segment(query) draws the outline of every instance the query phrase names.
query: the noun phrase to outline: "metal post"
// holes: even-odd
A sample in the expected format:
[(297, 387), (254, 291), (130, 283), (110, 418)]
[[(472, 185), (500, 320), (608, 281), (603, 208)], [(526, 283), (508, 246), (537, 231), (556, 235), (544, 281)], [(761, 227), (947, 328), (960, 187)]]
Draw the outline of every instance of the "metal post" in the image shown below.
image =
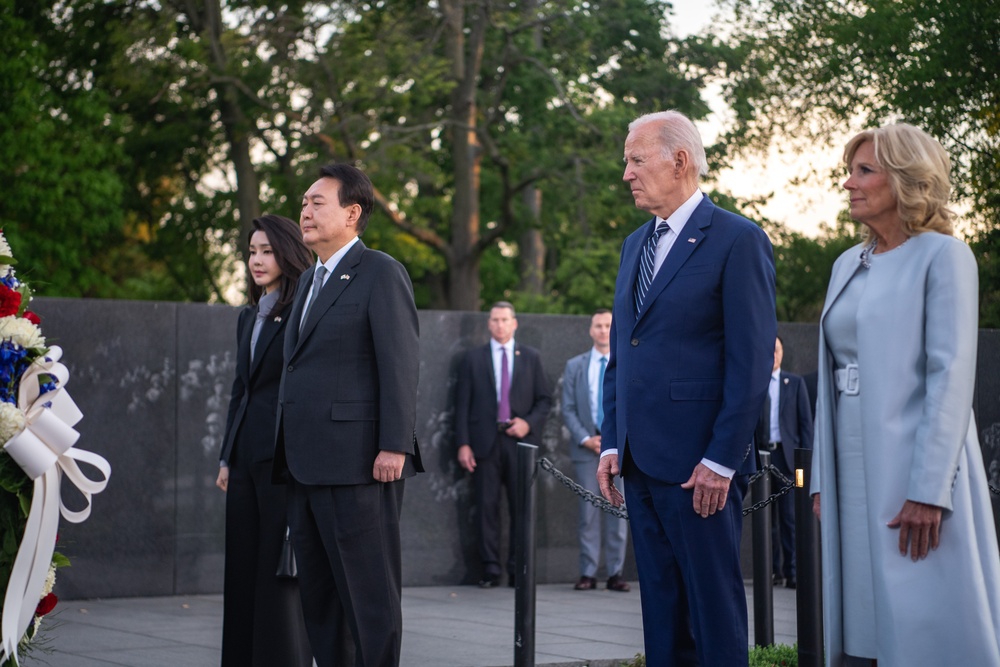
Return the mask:
[(819, 523), (812, 511), (812, 499), (809, 493), (812, 451), (808, 449), (795, 449), (794, 453), (796, 486), (795, 491), (796, 557), (797, 585), (796, 596), (798, 647), (798, 666), (803, 667), (821, 667), (823, 663), (822, 613), (820, 544)]
[(535, 494), (534, 478), (536, 469), (537, 447), (520, 441), (517, 446), (516, 463), (517, 471), (515, 508), (516, 512), (515, 531), (515, 630), (514, 667), (535, 667), (535, 605), (536, 599), (535, 576)]
[[(755, 646), (773, 645), (774, 640), (772, 571), (771, 506), (766, 506), (752, 513), (754, 637)], [(764, 501), (771, 496), (771, 477), (769, 472), (760, 476), (754, 483), (751, 493), (751, 498), (754, 505)], [(769, 452), (759, 452), (762, 469), (769, 469), (771, 456)]]

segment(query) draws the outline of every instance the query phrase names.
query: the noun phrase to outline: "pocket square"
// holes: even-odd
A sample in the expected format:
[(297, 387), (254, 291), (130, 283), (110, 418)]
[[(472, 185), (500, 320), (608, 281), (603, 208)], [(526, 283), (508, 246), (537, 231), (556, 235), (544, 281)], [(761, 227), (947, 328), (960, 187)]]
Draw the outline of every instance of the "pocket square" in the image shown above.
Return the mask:
[(342, 274), (340, 277), (341, 280), (349, 280), (350, 278), (351, 277), (347, 274)]

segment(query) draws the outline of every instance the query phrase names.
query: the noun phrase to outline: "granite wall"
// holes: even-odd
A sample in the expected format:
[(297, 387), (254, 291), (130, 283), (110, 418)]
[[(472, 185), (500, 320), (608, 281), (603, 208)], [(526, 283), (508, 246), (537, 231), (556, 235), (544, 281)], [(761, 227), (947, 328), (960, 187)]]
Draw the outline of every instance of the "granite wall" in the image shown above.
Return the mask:
[[(93, 516), (83, 525), (61, 523), (59, 548), (71, 558), (73, 567), (59, 571), (59, 596), (70, 599), (222, 592), (224, 496), (214, 485), (234, 365), (236, 307), (215, 305), (37, 298), (33, 304), (49, 342), (64, 348), (63, 361), (72, 372), (67, 388), (84, 413), (78, 446), (105, 456), (114, 468), (108, 490), (94, 498)], [(487, 341), (486, 313), (421, 311), (421, 359), (417, 432), (427, 472), (407, 482), (403, 514), (404, 586), (468, 583), (479, 578), (470, 477), (457, 466), (452, 431), (453, 391), (457, 359), (464, 350)], [(568, 358), (589, 348), (588, 317), (521, 314), (518, 340), (540, 349), (556, 398), (539, 453), (571, 476), (567, 433), (559, 416), (562, 372)], [(549, 474), (538, 471), (537, 570), (539, 582), (571, 582), (578, 577), (577, 498)], [(982, 332), (977, 410), (987, 464), (1000, 479), (1000, 331)], [(784, 323), (779, 329), (785, 342), (785, 369), (803, 374), (815, 370), (816, 326)], [(636, 569), (630, 552), (625, 575), (634, 579)], [(67, 504), (74, 506), (72, 493), (67, 490)]]

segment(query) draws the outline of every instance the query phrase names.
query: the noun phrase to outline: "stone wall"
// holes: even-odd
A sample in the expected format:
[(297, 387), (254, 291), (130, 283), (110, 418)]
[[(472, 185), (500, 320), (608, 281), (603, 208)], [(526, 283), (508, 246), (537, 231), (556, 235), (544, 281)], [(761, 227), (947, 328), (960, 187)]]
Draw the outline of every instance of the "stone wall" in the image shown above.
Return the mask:
[[(84, 525), (61, 524), (59, 549), (71, 558), (73, 567), (59, 571), (59, 595), (71, 599), (222, 592), (224, 496), (214, 485), (234, 366), (236, 307), (215, 305), (38, 298), (33, 304), (49, 342), (64, 348), (63, 361), (72, 373), (67, 387), (84, 414), (79, 447), (104, 455), (114, 468), (108, 489), (94, 499), (94, 513)], [(453, 391), (457, 359), (464, 350), (488, 340), (485, 313), (421, 311), (421, 359), (417, 432), (427, 472), (407, 482), (403, 514), (404, 586), (465, 584), (479, 578), (470, 477), (457, 466), (452, 430)], [(554, 389), (554, 406), (539, 454), (572, 476), (567, 432), (559, 416), (562, 372), (567, 359), (589, 348), (587, 316), (520, 315), (517, 340), (540, 349)], [(577, 498), (549, 474), (538, 471), (537, 570), (539, 583), (574, 581), (579, 574), (576, 536)], [(982, 332), (977, 410), (986, 460), (1000, 470), (1000, 331)], [(803, 374), (815, 370), (816, 325), (784, 324), (779, 328), (785, 342), (785, 369)], [(625, 576), (635, 579), (635, 568), (630, 549)], [(71, 492), (66, 503), (75, 508)]]

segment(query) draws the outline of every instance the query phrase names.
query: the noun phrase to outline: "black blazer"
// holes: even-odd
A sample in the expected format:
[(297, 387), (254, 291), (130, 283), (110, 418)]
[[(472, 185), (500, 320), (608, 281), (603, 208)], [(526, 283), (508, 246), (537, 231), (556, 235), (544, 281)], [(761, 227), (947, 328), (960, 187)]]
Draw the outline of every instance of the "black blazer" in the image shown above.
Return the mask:
[[(794, 471), (794, 450), (798, 448), (812, 449), (813, 443), (813, 418), (807, 388), (804, 380), (801, 376), (781, 371), (779, 377), (779, 406), (778, 413), (783, 455), (789, 471)], [(769, 439), (768, 427), (769, 415), (765, 411), (769, 409), (769, 401), (765, 401), (765, 405), (757, 428), (756, 437), (758, 448), (765, 449)]]
[(257, 310), (256, 306), (248, 306), (240, 312), (237, 329), (237, 365), (229, 406), (226, 429), (220, 458), (232, 465), (237, 458), (241, 464), (258, 463), (272, 459), (274, 451), (274, 424), (281, 375), (283, 367), (283, 339), (291, 304), (272, 314), (264, 321), (258, 340), (253, 363), (250, 362), (250, 343)]
[(403, 266), (389, 255), (369, 249), (359, 240), (343, 257), (318, 296), (300, 333), (299, 324), (316, 266), (302, 273), (284, 341), (285, 368), (279, 389), (277, 440), (274, 467), (276, 480), (282, 480), (288, 471), (303, 485), (350, 485), (374, 483), (373, 466), (379, 450), (408, 453), (402, 475), (404, 479), (422, 470), (415, 436), (416, 400), (419, 366), (419, 327), (411, 282)]
[[(456, 388), (455, 431), (458, 445), (469, 444), (477, 457), (487, 456), (492, 449), (496, 434), (497, 398), (491, 348), (488, 344), (468, 350), (464, 355), (459, 367)], [(550, 384), (544, 372), (538, 351), (515, 341), (513, 370), (510, 391), (511, 416), (526, 420), (531, 428), (524, 441), (530, 444), (540, 444), (545, 421), (551, 408), (551, 395)]]

